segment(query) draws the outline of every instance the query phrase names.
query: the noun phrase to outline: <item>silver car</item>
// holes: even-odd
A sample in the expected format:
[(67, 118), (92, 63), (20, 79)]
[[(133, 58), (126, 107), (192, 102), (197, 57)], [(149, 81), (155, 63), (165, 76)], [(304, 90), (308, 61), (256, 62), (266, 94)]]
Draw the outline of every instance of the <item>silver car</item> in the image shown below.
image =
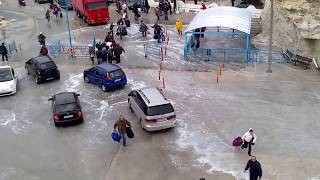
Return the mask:
[(169, 100), (165, 97), (160, 89), (156, 88), (143, 88), (143, 89), (131, 91), (128, 95), (128, 99), (129, 107), (136, 115), (140, 121), (141, 126), (144, 130), (149, 131), (155, 131), (170, 128), (176, 126), (176, 114), (174, 109), (172, 105)]

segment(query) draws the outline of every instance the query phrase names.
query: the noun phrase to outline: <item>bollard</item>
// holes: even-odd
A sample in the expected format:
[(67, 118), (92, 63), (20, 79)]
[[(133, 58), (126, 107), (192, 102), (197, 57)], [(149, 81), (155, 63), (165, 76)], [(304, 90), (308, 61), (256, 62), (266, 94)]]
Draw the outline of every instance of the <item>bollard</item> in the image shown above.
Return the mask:
[(169, 40), (169, 36), (168, 34), (166, 43), (168, 46)]
[(161, 71), (164, 67), (164, 66), (163, 62), (160, 62), (159, 66), (160, 64), (160, 69)]
[(164, 54), (166, 57), (167, 48), (166, 44), (164, 48), (165, 48), (165, 52)]
[(22, 47), (20, 43), (19, 42), (19, 47), (20, 51), (22, 51)]
[(219, 72), (221, 77), (222, 73), (222, 69), (221, 66), (219, 70), (221, 72)]
[(158, 75), (158, 79), (160, 82), (161, 78), (161, 70), (159, 70)]
[(165, 88), (165, 81), (163, 76), (162, 78), (162, 86), (164, 90)]
[(217, 72), (216, 78), (216, 82), (218, 85), (219, 81), (219, 72)]
[(222, 63), (222, 69), (224, 72), (224, 63)]

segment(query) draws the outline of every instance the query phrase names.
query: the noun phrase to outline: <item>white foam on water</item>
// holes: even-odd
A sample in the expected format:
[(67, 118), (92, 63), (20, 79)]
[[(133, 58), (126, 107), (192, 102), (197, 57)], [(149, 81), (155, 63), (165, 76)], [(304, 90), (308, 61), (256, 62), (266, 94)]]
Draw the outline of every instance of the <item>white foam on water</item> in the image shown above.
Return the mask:
[(25, 172), (19, 171), (14, 168), (7, 168), (5, 169), (0, 169), (0, 179), (3, 180), (23, 180), (21, 179), (26, 180), (40, 180), (40, 178), (38, 177), (32, 176), (28, 176)]
[(71, 92), (75, 92), (80, 91), (80, 87), (79, 87), (81, 83), (83, 80), (83, 74), (76, 74), (78, 75), (71, 74), (69, 78), (65, 81), (63, 88), (65, 89), (65, 91)]
[(0, 127), (8, 128), (12, 129), (10, 130), (16, 134), (21, 134), (25, 132), (27, 127), (28, 127), (32, 124), (31, 123), (28, 119), (18, 120), (16, 115), (14, 112), (6, 110), (0, 110), (0, 115), (1, 113), (0, 120)]
[(140, 89), (146, 87), (147, 86), (144, 81), (137, 81), (133, 79), (129, 78), (127, 80), (128, 85), (129, 83), (130, 85), (132, 90)]

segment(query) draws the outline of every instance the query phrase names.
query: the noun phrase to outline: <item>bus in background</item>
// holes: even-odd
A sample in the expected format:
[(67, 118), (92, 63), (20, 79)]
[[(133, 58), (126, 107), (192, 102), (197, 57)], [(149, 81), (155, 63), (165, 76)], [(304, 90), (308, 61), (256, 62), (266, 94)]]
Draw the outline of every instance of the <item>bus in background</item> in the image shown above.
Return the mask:
[(72, 0), (72, 5), (78, 17), (83, 19), (86, 23), (90, 25), (97, 24), (106, 23), (109, 21), (109, 17), (108, 4), (106, 0)]
[(73, 7), (71, 1), (72, 0), (59, 0), (57, 1), (60, 7), (64, 9), (70, 10), (74, 8)]

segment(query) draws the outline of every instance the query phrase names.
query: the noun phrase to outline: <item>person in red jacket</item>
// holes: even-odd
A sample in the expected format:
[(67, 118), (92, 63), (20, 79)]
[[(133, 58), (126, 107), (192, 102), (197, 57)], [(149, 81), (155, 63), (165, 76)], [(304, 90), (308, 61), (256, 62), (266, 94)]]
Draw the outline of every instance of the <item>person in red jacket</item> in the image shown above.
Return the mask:
[(41, 56), (45, 56), (48, 55), (48, 51), (47, 47), (43, 45), (40, 50), (40, 54)]

